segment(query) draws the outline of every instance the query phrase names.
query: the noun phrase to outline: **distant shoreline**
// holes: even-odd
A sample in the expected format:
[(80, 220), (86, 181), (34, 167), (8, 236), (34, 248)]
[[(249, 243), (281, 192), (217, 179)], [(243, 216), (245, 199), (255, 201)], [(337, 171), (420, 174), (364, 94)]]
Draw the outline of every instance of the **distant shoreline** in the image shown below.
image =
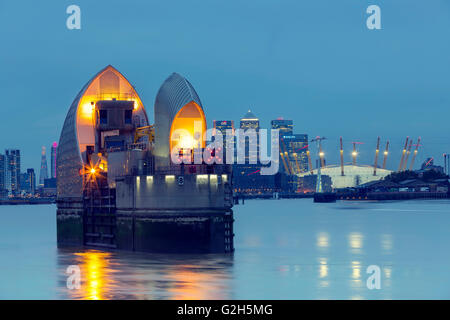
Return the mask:
[[(398, 201), (418, 199), (436, 200), (449, 199), (450, 197), (448, 193), (440, 192), (375, 192), (371, 193), (337, 193), (337, 200), (348, 201), (372, 201), (374, 200), (381, 201), (385, 200), (390, 201)], [(308, 198), (313, 198), (314, 193), (310, 193), (306, 194), (279, 194), (276, 198), (273, 194), (250, 195), (234, 195), (234, 203), (238, 204), (240, 200), (264, 199), (269, 200), (295, 199)]]
[(56, 199), (50, 198), (46, 198), (42, 199), (12, 199), (0, 200), (0, 205), (31, 205), (50, 204), (54, 204), (56, 203)]

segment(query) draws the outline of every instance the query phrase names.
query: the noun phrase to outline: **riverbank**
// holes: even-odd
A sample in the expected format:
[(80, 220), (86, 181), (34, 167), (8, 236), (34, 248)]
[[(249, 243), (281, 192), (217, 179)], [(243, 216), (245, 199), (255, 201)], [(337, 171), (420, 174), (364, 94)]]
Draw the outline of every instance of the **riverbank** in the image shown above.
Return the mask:
[[(404, 200), (425, 199), (429, 200), (438, 199), (449, 199), (450, 197), (448, 193), (444, 192), (370, 192), (366, 193), (350, 192), (338, 192), (336, 195), (338, 200), (346, 200), (350, 201), (355, 200), (366, 200), (370, 201), (377, 200), (381, 201), (386, 200)], [(245, 200), (258, 199), (274, 200), (287, 199), (292, 199), (313, 198), (315, 193), (308, 193), (306, 194), (270, 194), (248, 195), (234, 195), (234, 204), (244, 203)]]
[(0, 201), (0, 205), (29, 205), (48, 204), (52, 204), (56, 203), (56, 199), (52, 198), (35, 198), (31, 199), (1, 199)]

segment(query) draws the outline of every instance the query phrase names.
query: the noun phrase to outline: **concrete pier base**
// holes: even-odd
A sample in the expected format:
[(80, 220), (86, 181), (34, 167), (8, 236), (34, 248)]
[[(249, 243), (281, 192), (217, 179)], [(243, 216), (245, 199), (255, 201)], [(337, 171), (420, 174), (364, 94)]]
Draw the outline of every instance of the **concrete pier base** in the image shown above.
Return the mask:
[(57, 241), (58, 245), (63, 246), (81, 246), (84, 244), (83, 233), (83, 212), (84, 212), (82, 200), (72, 199), (59, 199), (57, 203), (58, 208), (57, 211)]
[(57, 219), (57, 236), (58, 246), (71, 246), (80, 247), (84, 246), (142, 252), (163, 253), (230, 253), (234, 251), (233, 235), (233, 213), (231, 209), (225, 210), (184, 210), (118, 210), (112, 215), (106, 215), (101, 212), (88, 212), (82, 208), (82, 203), (71, 201), (67, 203), (63, 201), (58, 202)]
[(146, 252), (175, 253), (225, 253), (234, 251), (233, 240), (233, 214), (231, 210), (227, 212), (204, 212), (200, 213), (196, 212), (156, 211), (152, 212), (117, 212), (117, 232), (116, 243), (118, 249)]

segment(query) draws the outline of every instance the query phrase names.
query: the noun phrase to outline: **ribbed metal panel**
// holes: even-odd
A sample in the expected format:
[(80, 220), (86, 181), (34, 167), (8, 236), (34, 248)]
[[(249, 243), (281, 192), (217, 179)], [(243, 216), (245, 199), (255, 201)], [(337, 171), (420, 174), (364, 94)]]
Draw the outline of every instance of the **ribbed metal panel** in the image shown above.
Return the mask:
[(169, 149), (170, 129), (173, 121), (177, 113), (187, 104), (193, 101), (203, 110), (203, 108), (200, 99), (195, 90), (189, 81), (177, 73), (172, 73), (165, 81), (160, 88), (156, 97), (154, 110), (155, 118), (155, 146), (154, 153), (156, 157), (156, 162), (157, 166), (169, 166)]
[(61, 132), (60, 139), (58, 144), (56, 164), (57, 168), (57, 192), (58, 198), (65, 197), (82, 197), (82, 178), (79, 173), (79, 171), (82, 167), (82, 161), (78, 141), (76, 129), (77, 111), (80, 100), (91, 83), (97, 76), (103, 72), (102, 70), (90, 80), (86, 84), (77, 95), (70, 107), (68, 112)]

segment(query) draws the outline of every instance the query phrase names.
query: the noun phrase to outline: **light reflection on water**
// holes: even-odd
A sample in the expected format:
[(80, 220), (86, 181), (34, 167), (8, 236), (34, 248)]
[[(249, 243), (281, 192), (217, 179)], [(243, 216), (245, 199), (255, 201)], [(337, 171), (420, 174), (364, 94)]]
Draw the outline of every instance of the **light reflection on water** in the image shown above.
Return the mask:
[[(0, 207), (0, 267), (0, 299), (241, 299), (413, 299), (450, 298), (450, 253), (447, 246), (450, 241), (449, 201), (359, 202), (338, 202), (334, 204), (315, 204), (309, 199), (283, 200), (249, 201), (234, 208), (235, 216), (236, 252), (232, 255), (162, 255), (80, 249), (56, 248), (55, 206)], [(69, 290), (66, 286), (66, 267), (77, 264), (81, 270), (81, 290)], [(366, 285), (369, 275), (366, 271), (369, 265), (378, 265), (381, 270), (381, 290), (369, 290)]]
[[(169, 256), (152, 254), (113, 252), (107, 252), (89, 249), (79, 251), (73, 249), (58, 249), (58, 259), (60, 279), (60, 293), (64, 298), (96, 300), (110, 299), (230, 299), (228, 284), (232, 262), (232, 255), (173, 255)], [(78, 265), (81, 270), (81, 288), (77, 290), (68, 290), (65, 286), (67, 277), (64, 273), (68, 265)]]

